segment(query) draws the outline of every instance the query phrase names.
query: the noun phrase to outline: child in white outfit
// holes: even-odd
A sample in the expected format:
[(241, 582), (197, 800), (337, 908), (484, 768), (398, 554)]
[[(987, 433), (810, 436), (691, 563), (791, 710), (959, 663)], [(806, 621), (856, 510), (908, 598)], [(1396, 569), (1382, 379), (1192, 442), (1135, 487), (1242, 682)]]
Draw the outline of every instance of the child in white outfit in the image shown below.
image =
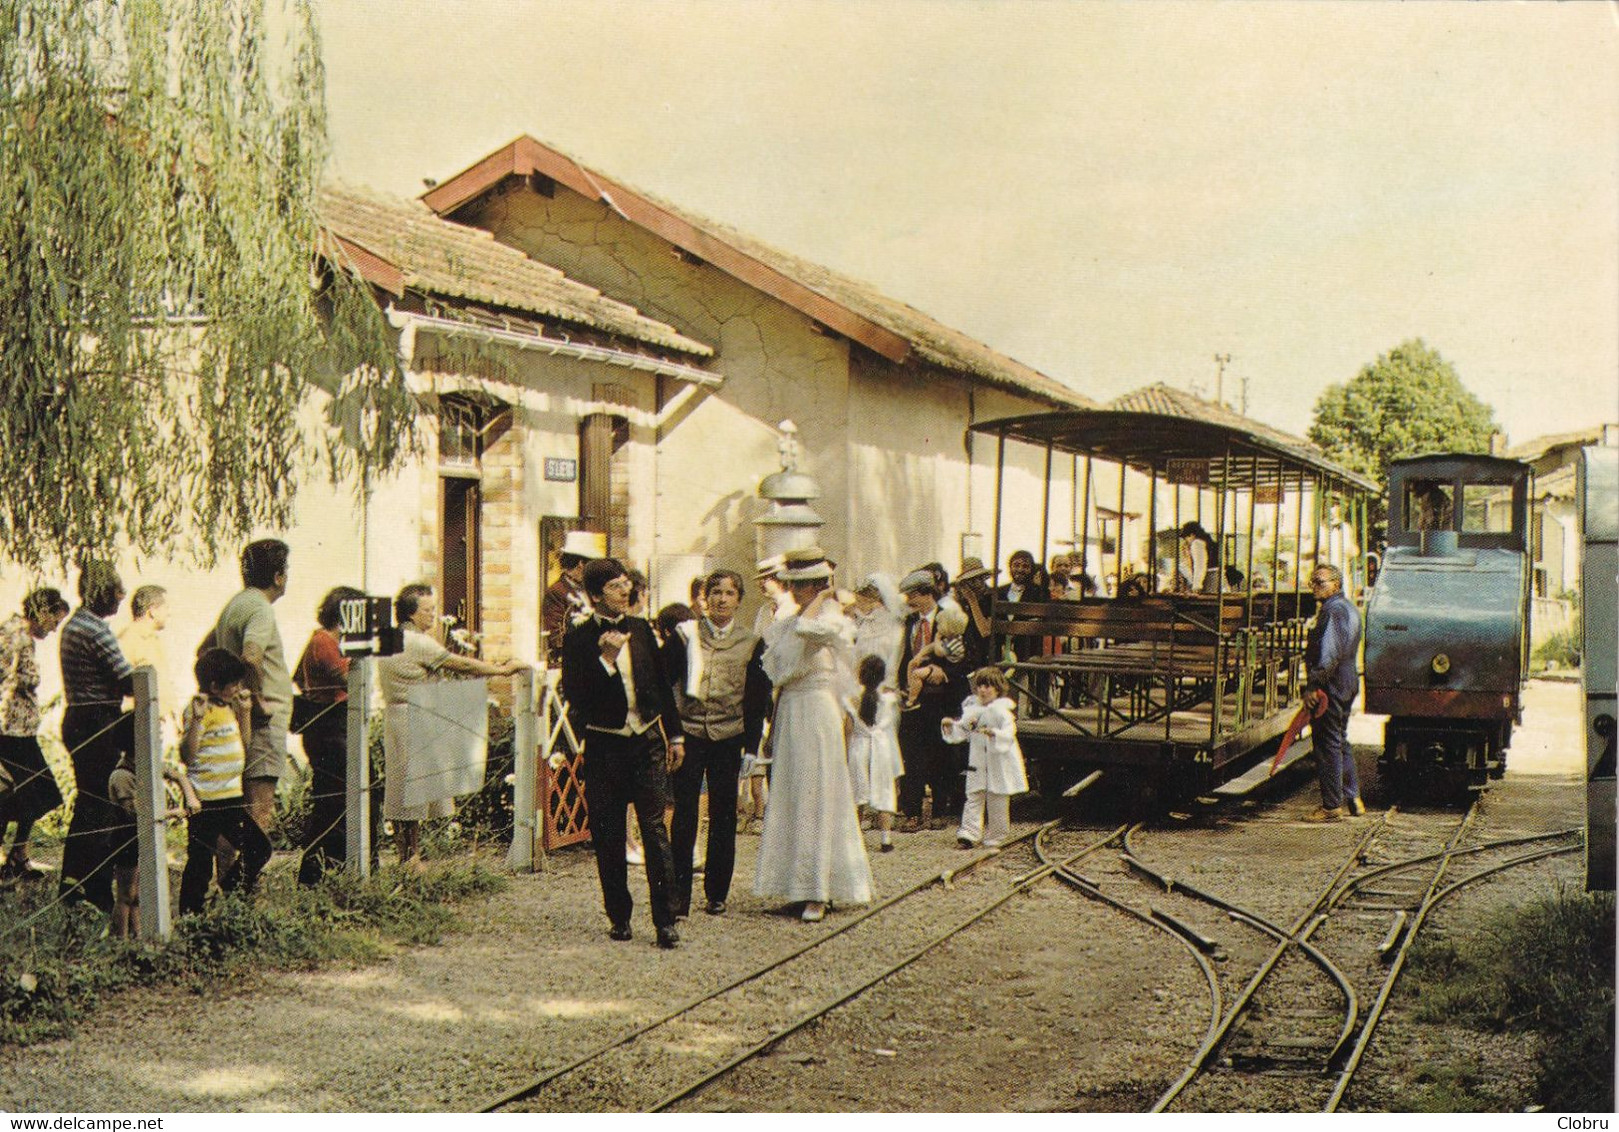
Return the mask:
[(863, 690), (858, 700), (846, 700), (844, 706), (850, 722), (848, 763), (855, 804), (874, 810), (881, 839), (881, 852), (892, 851), (891, 829), (897, 806), (896, 780), (903, 774), (897, 739), (900, 699), (896, 691), (881, 686), (888, 672), (886, 663), (881, 656), (869, 655), (860, 660), (857, 675)]
[(965, 786), (966, 796), (958, 838), (959, 847), (970, 849), (981, 843), (987, 848), (999, 848), (1010, 834), (1009, 804), (1011, 796), (1029, 790), (1021, 751), (1017, 742), (1015, 708), (1006, 676), (997, 668), (987, 667), (975, 671), (970, 678), (973, 694), (964, 701), (960, 718), (942, 720), (944, 737), (951, 743), (969, 742), (969, 764)]

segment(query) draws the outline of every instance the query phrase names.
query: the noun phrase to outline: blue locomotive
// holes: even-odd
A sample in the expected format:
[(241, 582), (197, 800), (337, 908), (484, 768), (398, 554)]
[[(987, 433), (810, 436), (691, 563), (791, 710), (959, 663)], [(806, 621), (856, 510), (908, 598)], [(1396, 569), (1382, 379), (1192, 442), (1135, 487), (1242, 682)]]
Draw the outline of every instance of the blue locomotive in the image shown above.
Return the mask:
[(1480, 455), (1433, 455), (1393, 462), (1389, 472), (1387, 549), (1367, 604), (1364, 661), (1367, 712), (1389, 715), (1380, 765), (1384, 779), (1394, 790), (1479, 788), (1502, 774), (1514, 724), (1521, 720), (1521, 691), (1528, 672), (1531, 563), (1528, 542), (1531, 469), (1519, 461)]

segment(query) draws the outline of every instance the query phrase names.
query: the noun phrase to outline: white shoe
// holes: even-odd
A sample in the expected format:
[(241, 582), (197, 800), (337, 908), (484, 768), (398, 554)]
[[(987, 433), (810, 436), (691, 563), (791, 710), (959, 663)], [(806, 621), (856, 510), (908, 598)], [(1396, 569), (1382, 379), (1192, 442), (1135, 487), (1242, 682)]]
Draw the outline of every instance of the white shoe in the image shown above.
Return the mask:
[(644, 851), (640, 847), (632, 846), (626, 848), (626, 863), (633, 865), (641, 865), (645, 863)]
[(826, 905), (819, 902), (807, 902), (801, 915), (801, 919), (805, 922), (818, 922), (823, 919), (826, 911)]

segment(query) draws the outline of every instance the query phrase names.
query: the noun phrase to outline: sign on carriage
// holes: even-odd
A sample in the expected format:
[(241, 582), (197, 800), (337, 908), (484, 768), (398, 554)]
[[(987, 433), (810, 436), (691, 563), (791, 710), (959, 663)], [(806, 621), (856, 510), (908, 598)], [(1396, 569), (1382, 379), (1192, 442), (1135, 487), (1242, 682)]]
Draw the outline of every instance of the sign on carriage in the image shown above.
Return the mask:
[(1207, 485), (1209, 481), (1209, 468), (1208, 461), (1204, 459), (1178, 459), (1172, 458), (1167, 461), (1166, 479), (1170, 484), (1189, 485)]
[(367, 596), (341, 602), (339, 606), (339, 625), (340, 651), (346, 656), (393, 656), (403, 649), (403, 631), (393, 623), (394, 606), (392, 598)]

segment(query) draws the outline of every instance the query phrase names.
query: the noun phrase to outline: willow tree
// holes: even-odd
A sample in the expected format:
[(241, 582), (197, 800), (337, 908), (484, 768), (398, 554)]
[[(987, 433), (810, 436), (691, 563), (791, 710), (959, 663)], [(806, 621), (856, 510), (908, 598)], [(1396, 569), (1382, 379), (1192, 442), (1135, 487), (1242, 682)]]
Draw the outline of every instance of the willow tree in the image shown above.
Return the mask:
[[(360, 280), (323, 260), (314, 200), (325, 155), (323, 71), (307, 0), (267, 12), (264, 0), (0, 0), (0, 485), (0, 553), (29, 567), (123, 549), (188, 556), (203, 563), (252, 531), (287, 526), (301, 469), (322, 458), (332, 477), (358, 483), (409, 447), (412, 411), (386, 325)], [(316, 387), (327, 418), (317, 425), (304, 405)]]

